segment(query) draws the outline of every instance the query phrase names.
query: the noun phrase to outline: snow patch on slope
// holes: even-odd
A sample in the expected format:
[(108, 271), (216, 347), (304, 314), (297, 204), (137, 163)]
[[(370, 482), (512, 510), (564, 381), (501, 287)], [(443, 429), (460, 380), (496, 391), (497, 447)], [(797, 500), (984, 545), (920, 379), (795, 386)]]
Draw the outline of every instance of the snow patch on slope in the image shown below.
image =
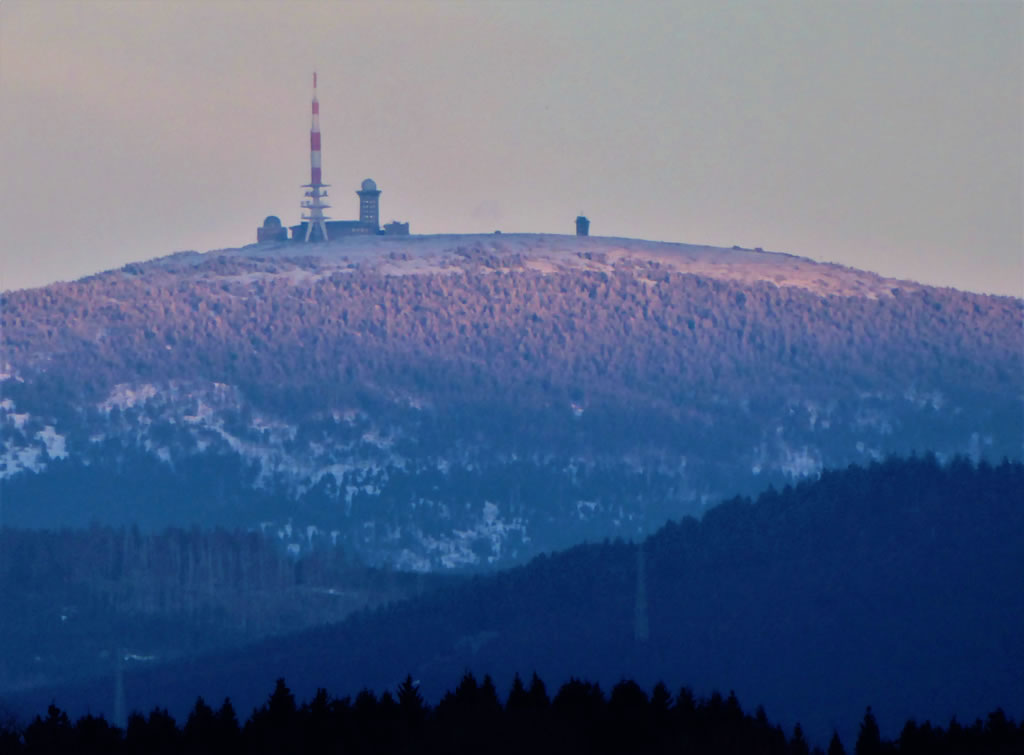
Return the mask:
[(115, 408), (123, 410), (141, 405), (155, 398), (159, 392), (158, 387), (150, 383), (135, 385), (125, 383), (115, 385), (108, 397), (97, 407), (106, 414)]
[(66, 438), (58, 432), (53, 424), (44, 424), (43, 420), (26, 412), (18, 412), (15, 402), (8, 397), (0, 401), (0, 436), (3, 440), (0, 446), (0, 480), (22, 472), (41, 472), (46, 466), (47, 461), (67, 458)]
[(507, 520), (501, 516), (499, 504), (485, 500), (478, 515), (470, 527), (435, 536), (418, 531), (414, 535), (417, 548), (403, 548), (394, 559), (394, 566), (399, 569), (420, 572), (432, 571), (436, 563), (448, 570), (485, 564), (494, 565), (509, 557), (515, 558), (514, 544), (519, 543), (524, 545), (530, 542), (525, 522), (517, 516)]
[(34, 435), (44, 444), (46, 452), (50, 459), (62, 459), (67, 457), (66, 445), (66, 441), (65, 437), (56, 432), (52, 425), (48, 425)]
[[(376, 427), (362, 411), (334, 409), (322, 415), (335, 429), (321, 428), (321, 434), (306, 433), (301, 439), (298, 425), (254, 409), (236, 387), (221, 383), (171, 381), (165, 385), (143, 384), (119, 384), (97, 407), (112, 423), (104, 431), (90, 437), (95, 443), (107, 437), (133, 437), (137, 446), (170, 465), (176, 457), (205, 453), (234, 454), (257, 469), (256, 486), (264, 488), (283, 484), (290, 494), (300, 496), (329, 476), (333, 478), (337, 488), (343, 491), (347, 506), (357, 493), (377, 494), (380, 484), (388, 480), (388, 469), (404, 469), (408, 461), (393, 449), (399, 438), (394, 431)], [(155, 434), (159, 437), (174, 436), (172, 444), (152, 440)], [(116, 419), (109, 413), (116, 408), (122, 411)]]

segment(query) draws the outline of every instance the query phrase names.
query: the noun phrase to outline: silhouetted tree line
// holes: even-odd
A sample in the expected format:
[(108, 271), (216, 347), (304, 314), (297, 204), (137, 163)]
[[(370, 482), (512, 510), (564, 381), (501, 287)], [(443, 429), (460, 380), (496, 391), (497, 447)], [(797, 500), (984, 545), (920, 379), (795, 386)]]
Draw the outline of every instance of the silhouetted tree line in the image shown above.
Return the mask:
[(851, 751), (834, 732), (826, 750), (808, 742), (799, 723), (788, 736), (760, 707), (753, 715), (743, 711), (734, 693), (698, 698), (685, 686), (675, 695), (661, 682), (649, 694), (632, 680), (621, 680), (607, 696), (598, 684), (571, 678), (551, 698), (543, 681), (535, 673), (527, 686), (517, 674), (503, 703), (489, 675), (480, 681), (467, 672), (454, 691), (447, 692), (436, 706), (428, 704), (410, 675), (393, 692), (364, 689), (354, 698), (335, 698), (321, 687), (311, 700), (300, 705), (282, 678), (265, 703), (241, 723), (229, 698), (215, 709), (200, 697), (181, 726), (164, 708), (130, 715), (123, 730), (100, 717), (85, 715), (74, 722), (55, 704), (25, 727), (0, 724), (0, 755), (126, 754), (313, 753), (336, 752), (349, 753), (691, 753), (787, 755), (881, 755), (885, 754), (1010, 755), (1024, 751), (1024, 725), (1018, 725), (1000, 709), (965, 726), (953, 719), (946, 728), (909, 720), (896, 740), (883, 739), (870, 706), (865, 713)]

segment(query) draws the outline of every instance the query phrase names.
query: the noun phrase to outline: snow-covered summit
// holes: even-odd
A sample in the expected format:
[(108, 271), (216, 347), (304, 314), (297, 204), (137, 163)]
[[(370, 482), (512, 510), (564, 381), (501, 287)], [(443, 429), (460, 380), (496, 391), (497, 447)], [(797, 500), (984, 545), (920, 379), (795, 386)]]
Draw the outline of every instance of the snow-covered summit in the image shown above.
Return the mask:
[[(922, 285), (830, 263), (784, 253), (624, 238), (522, 233), (518, 234), (450, 234), (395, 237), (381, 236), (349, 236), (318, 244), (287, 242), (275, 244), (255, 244), (233, 249), (214, 250), (204, 254), (180, 253), (144, 264), (177, 269), (199, 265), (221, 256), (281, 263), (274, 273), (304, 280), (354, 270), (374, 270), (385, 275), (406, 275), (454, 272), (471, 267), (481, 271), (517, 269), (534, 270), (542, 273), (581, 270), (609, 273), (631, 268), (637, 271), (649, 271), (652, 265), (666, 272), (686, 273), (743, 283), (767, 282), (782, 287), (796, 287), (824, 295), (879, 297), (890, 295), (894, 287), (907, 291), (920, 289)], [(308, 263), (316, 260), (315, 271)]]

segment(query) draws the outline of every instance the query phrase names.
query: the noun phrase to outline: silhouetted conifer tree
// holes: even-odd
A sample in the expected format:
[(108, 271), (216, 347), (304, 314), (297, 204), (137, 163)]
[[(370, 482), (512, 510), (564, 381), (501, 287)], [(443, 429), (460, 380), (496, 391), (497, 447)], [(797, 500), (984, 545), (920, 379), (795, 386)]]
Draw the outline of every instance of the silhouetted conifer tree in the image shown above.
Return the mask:
[(153, 755), (176, 752), (179, 744), (180, 734), (174, 719), (166, 709), (154, 708), (147, 718), (138, 713), (131, 714), (128, 719), (125, 737), (126, 750), (130, 753)]
[(354, 750), (363, 752), (372, 751), (377, 739), (377, 715), (378, 701), (374, 691), (364, 688), (356, 696), (352, 705), (352, 716), (354, 724), (354, 731), (351, 738)]
[(809, 745), (804, 735), (801, 725), (797, 723), (794, 728), (794, 730), (789, 742), (789, 747), (788, 749), (789, 755), (810, 755), (810, 750)]
[(397, 690), (397, 700), (402, 717), (408, 724), (418, 726), (424, 721), (427, 711), (427, 707), (419, 690), (419, 684), (413, 680), (411, 675), (407, 675), (406, 679), (400, 684)]
[(544, 711), (548, 709), (550, 705), (550, 700), (544, 683), (534, 671), (531, 678), (531, 682), (528, 692), (531, 707), (535, 710), (540, 711)]
[(122, 732), (110, 724), (102, 717), (97, 717), (87, 714), (76, 722), (74, 729), (74, 751), (83, 755), (106, 755), (117, 752), (120, 748), (122, 743)]
[(215, 731), (217, 727), (217, 720), (216, 715), (212, 708), (206, 704), (202, 697), (199, 697), (187, 719), (183, 729), (183, 744), (191, 752), (210, 752), (210, 745), (215, 737)]
[(827, 755), (846, 755), (846, 752), (837, 731), (834, 731), (829, 744), (827, 752)]
[(1002, 708), (998, 708), (988, 715), (984, 729), (985, 739), (990, 742), (1005, 742), (1012, 738), (1014, 728), (1008, 719)]
[(608, 704), (608, 714), (609, 742), (615, 751), (648, 751), (653, 744), (651, 712), (648, 698), (645, 692), (632, 680), (622, 680), (613, 687)]
[(73, 733), (71, 723), (66, 713), (52, 703), (47, 710), (47, 715), (44, 719), (37, 716), (24, 732), (25, 749), (27, 753), (68, 752), (73, 742)]
[(878, 755), (882, 752), (880, 732), (877, 722), (869, 705), (861, 724), (857, 741), (855, 747), (855, 751), (856, 755)]
[(552, 703), (552, 709), (567, 720), (596, 720), (605, 713), (606, 701), (600, 686), (588, 681), (572, 678), (559, 689)]
[(237, 744), (241, 733), (236, 712), (229, 698), (225, 699), (216, 714), (218, 745), (219, 751), (228, 751)]
[(7, 721), (0, 721), (0, 753), (5, 755), (9, 754), (14, 755), (22, 751), (22, 739), (21, 734), (13, 720)]
[(297, 723), (300, 730), (305, 750), (311, 752), (325, 752), (329, 750), (336, 737), (334, 729), (334, 719), (331, 708), (331, 698), (325, 689), (319, 688), (313, 698), (299, 709)]
[(666, 714), (671, 710), (673, 703), (673, 699), (671, 693), (668, 688), (663, 682), (658, 681), (653, 689), (650, 700), (652, 711), (656, 714)]
[(529, 697), (526, 689), (519, 674), (515, 673), (513, 680), (505, 705), (505, 710), (510, 713), (519, 713), (529, 709)]
[(266, 704), (255, 710), (244, 728), (245, 741), (251, 752), (279, 753), (294, 749), (296, 745), (293, 736), (297, 715), (297, 709), (294, 696), (283, 679), (279, 678), (276, 682), (275, 687)]
[(493, 717), (501, 713), (502, 706), (495, 687), (493, 680), (489, 674), (485, 674), (484, 678), (479, 687), (479, 704), (482, 715), (489, 717)]

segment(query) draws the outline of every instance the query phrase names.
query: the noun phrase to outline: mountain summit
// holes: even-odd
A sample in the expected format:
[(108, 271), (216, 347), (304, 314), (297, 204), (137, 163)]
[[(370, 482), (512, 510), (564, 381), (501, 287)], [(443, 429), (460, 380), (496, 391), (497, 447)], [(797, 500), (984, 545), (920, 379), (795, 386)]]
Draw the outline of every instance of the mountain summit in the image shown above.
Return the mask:
[(586, 539), (650, 532), (667, 518), (698, 512), (724, 496), (784, 484), (830, 467), (914, 450), (994, 459), (1022, 456), (1023, 420), (1022, 300), (939, 289), (784, 254), (609, 238), (498, 234), (492, 235), (347, 238), (323, 244), (265, 244), (201, 254), (181, 253), (66, 283), (2, 295), (0, 446), (4, 523), (43, 526), (97, 521), (161, 524), (228, 523), (271, 528), (298, 548), (323, 531), (369, 560), (415, 570), (501, 565)]

